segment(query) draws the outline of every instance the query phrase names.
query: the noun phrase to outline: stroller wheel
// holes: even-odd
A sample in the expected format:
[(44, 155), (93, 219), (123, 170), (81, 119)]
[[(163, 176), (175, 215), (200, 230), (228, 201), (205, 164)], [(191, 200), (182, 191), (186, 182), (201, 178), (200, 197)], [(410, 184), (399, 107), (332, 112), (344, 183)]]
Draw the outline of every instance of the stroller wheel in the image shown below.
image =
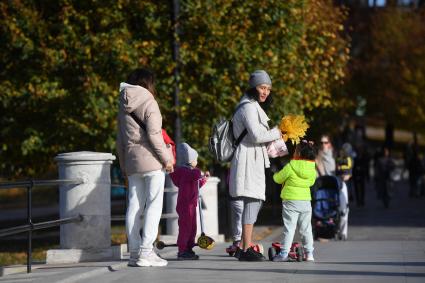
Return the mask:
[(270, 261), (272, 261), (275, 256), (276, 256), (277, 252), (275, 248), (274, 247), (270, 247), (268, 250), (268, 256)]

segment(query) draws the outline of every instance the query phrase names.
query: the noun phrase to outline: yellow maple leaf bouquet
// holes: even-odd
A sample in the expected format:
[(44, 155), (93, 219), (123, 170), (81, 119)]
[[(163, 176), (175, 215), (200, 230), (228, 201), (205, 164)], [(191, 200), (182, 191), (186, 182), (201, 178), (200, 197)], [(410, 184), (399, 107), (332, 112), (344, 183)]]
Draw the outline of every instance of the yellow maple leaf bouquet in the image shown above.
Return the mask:
[(305, 117), (302, 115), (294, 115), (290, 114), (285, 116), (281, 119), (280, 125), (279, 127), (282, 133), (282, 137), (285, 142), (289, 140), (291, 140), (293, 144), (297, 144), (300, 142), (300, 138), (304, 137), (306, 134), (306, 132), (309, 127), (308, 123), (305, 121)]

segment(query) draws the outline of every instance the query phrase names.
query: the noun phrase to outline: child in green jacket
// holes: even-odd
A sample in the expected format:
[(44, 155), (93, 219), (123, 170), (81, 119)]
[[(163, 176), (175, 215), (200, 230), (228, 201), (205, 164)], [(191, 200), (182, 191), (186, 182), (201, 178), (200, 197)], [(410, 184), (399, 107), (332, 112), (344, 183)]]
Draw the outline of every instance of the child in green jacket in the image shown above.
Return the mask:
[(282, 203), (283, 235), (282, 247), (279, 253), (272, 260), (279, 262), (289, 260), (288, 256), (297, 225), (301, 236), (302, 242), (306, 255), (306, 261), (314, 261), (313, 252), (313, 239), (311, 223), (312, 210), (311, 203), (311, 196), (310, 187), (314, 184), (316, 177), (316, 170), (315, 165), (316, 151), (313, 143), (304, 140), (296, 146), (293, 158), (289, 163), (285, 165), (281, 171), (274, 174), (273, 178), (276, 183), (283, 184), (283, 188), (281, 192)]

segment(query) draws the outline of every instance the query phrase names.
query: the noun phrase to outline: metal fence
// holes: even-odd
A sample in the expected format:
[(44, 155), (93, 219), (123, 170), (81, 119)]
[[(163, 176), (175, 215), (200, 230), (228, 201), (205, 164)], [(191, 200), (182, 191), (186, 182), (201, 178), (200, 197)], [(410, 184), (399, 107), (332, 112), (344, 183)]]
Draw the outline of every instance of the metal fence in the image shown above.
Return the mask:
[(33, 180), (10, 182), (0, 182), (0, 190), (16, 188), (25, 188), (27, 191), (27, 224), (3, 229), (0, 229), (0, 237), (27, 232), (27, 273), (31, 273), (32, 261), (32, 231), (44, 229), (59, 226), (63, 224), (79, 222), (83, 221), (83, 216), (79, 215), (71, 217), (37, 223), (32, 223), (32, 188), (42, 186), (70, 185), (74, 184), (76, 185), (84, 183), (81, 179), (77, 179), (73, 180)]
[[(27, 190), (27, 224), (1, 229), (0, 230), (0, 237), (3, 237), (27, 232), (27, 272), (31, 274), (32, 262), (32, 231), (55, 227), (59, 226), (63, 224), (80, 222), (84, 219), (82, 215), (77, 215), (72, 217), (36, 223), (32, 223), (32, 189), (35, 187), (46, 186), (69, 185), (78, 185), (83, 183), (83, 180), (79, 179), (73, 180), (33, 180), (9, 182), (0, 182), (0, 190), (16, 188), (23, 188)], [(128, 198), (128, 187), (124, 184), (112, 184), (110, 188), (119, 187), (124, 187), (126, 191), (126, 198), (125, 205), (127, 208)], [(163, 213), (160, 219), (174, 219), (179, 216), (175, 213)], [(125, 215), (115, 215), (111, 217), (111, 221), (125, 221)], [(176, 192), (173, 189), (165, 188), (164, 193)]]

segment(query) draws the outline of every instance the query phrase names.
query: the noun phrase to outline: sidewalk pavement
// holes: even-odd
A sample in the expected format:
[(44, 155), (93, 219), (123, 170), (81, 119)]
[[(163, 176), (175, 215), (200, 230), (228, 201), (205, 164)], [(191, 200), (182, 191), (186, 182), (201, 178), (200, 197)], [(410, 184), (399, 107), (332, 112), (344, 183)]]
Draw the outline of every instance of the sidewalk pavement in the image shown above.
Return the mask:
[[(363, 282), (425, 282), (425, 241), (331, 241), (327, 242), (316, 242), (316, 248), (315, 252), (316, 262), (312, 263), (301, 262), (277, 263), (268, 261), (252, 263), (239, 261), (226, 255), (224, 251), (226, 244), (218, 244), (212, 251), (196, 250), (200, 255), (200, 261), (179, 261), (175, 259), (176, 249), (171, 249), (162, 254), (169, 262), (168, 267), (154, 268), (141, 268), (127, 267), (126, 261), (86, 263), (68, 265), (40, 266), (31, 274), (22, 274), (12, 275), (0, 278), (0, 282), (37, 282), (42, 283), (59, 282), (63, 283), (78, 282), (172, 282), (276, 282)], [(263, 241), (266, 251), (271, 242)]]
[[(87, 263), (64, 265), (41, 265), (34, 269), (33, 274), (17, 274), (0, 277), (0, 282), (38, 282), (42, 283), (59, 282), (100, 282), (104, 283), (113, 282), (230, 282), (238, 281), (243, 282), (348, 282), (425, 282), (425, 199), (408, 199), (405, 184), (401, 184), (395, 193), (389, 209), (384, 209), (382, 204), (376, 199), (373, 189), (369, 187), (367, 193), (367, 206), (358, 208), (352, 203), (349, 219), (349, 241), (315, 241), (315, 263), (276, 263), (268, 261), (259, 263), (241, 262), (225, 254), (224, 250), (228, 243), (219, 243), (212, 251), (196, 250), (201, 258), (197, 261), (176, 261), (176, 248), (165, 249), (161, 253), (169, 262), (168, 267), (154, 268), (136, 268), (128, 267), (125, 261)], [(265, 248), (265, 255), (272, 242), (280, 240), (282, 228), (257, 227), (258, 235), (266, 236), (261, 241)]]

